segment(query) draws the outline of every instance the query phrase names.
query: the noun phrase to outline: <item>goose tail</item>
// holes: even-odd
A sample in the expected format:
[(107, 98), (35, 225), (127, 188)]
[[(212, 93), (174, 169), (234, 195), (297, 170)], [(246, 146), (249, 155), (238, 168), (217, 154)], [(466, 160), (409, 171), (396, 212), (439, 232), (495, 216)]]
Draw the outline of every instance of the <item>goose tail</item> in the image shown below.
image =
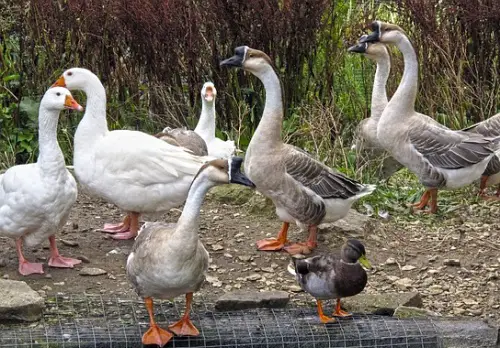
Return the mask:
[(364, 185), (363, 186), (360, 191), (356, 193), (353, 197), (356, 200), (362, 197), (369, 195), (376, 189), (376, 185), (371, 185)]

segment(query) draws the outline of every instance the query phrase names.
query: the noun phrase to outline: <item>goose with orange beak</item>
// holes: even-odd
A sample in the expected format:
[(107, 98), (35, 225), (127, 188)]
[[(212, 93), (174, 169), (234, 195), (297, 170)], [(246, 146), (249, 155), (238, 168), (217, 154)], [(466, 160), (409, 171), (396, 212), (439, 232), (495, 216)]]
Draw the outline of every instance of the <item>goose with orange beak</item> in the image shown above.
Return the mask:
[(194, 155), (184, 148), (172, 145), (153, 136), (139, 131), (121, 130), (109, 131), (106, 118), (106, 95), (104, 87), (97, 76), (87, 69), (72, 68), (65, 71), (55, 83), (54, 86), (65, 86), (71, 90), (81, 90), (87, 94), (86, 111), (77, 128), (74, 139), (74, 170), (78, 180), (83, 187), (92, 194), (96, 195), (126, 211), (127, 215), (121, 224), (105, 224), (102, 231), (110, 233), (114, 239), (130, 239), (135, 237), (139, 228), (139, 217), (141, 213), (165, 212), (184, 203), (192, 180), (203, 164), (212, 158)]
[(81, 262), (80, 260), (61, 256), (57, 247), (55, 235), (65, 224), (68, 218), (70, 210), (77, 198), (77, 186), (75, 180), (66, 168), (63, 154), (57, 141), (57, 128), (60, 112), (65, 109), (82, 111), (83, 109), (76, 101), (66, 88), (57, 87), (48, 89), (41, 100), (39, 112), (39, 151), (38, 158), (36, 163), (15, 166), (8, 169), (0, 178), (0, 235), (15, 239), (18, 258), (18, 270), (21, 275), (40, 274), (44, 273), (42, 264), (28, 262), (22, 252), (23, 245), (30, 247), (36, 246), (48, 238), (50, 243), (50, 256), (48, 262), (49, 267), (66, 268), (72, 268)]

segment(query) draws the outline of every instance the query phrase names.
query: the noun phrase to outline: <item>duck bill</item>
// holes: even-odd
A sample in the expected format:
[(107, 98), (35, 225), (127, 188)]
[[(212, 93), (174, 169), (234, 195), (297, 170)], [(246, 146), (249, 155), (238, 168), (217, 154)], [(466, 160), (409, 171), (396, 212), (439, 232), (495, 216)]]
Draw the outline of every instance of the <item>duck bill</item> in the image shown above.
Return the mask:
[(80, 105), (78, 104), (76, 100), (72, 97), (68, 95), (67, 95), (65, 99), (65, 101), (64, 105), (66, 109), (76, 110), (78, 111), (82, 111), (85, 109)]
[(243, 161), (244, 160), (240, 157), (234, 157), (229, 160), (229, 169), (230, 183), (232, 183), (250, 187), (254, 188), (255, 184), (242, 172), (241, 171), (241, 165)]
[(354, 45), (348, 48), (348, 52), (353, 53), (365, 53), (367, 48), (368, 43), (358, 43), (360, 44)]
[(63, 75), (62, 74), (52, 86), (53, 87), (66, 87), (66, 85), (65, 80)]
[(239, 55), (235, 55), (222, 61), (220, 64), (221, 68), (222, 66), (233, 67), (242, 67), (243, 59), (244, 58)]
[(359, 261), (362, 266), (368, 269), (370, 269), (372, 268), (371, 264), (368, 260), (365, 255), (363, 255), (359, 258), (358, 262)]

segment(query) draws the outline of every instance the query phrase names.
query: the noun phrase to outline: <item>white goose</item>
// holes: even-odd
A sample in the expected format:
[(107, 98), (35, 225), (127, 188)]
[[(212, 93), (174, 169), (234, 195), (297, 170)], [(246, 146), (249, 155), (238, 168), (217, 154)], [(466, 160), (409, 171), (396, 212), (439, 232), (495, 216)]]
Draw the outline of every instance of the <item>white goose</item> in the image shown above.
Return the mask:
[(71, 90), (83, 90), (87, 96), (86, 111), (76, 130), (74, 141), (74, 169), (78, 180), (85, 189), (126, 211), (128, 214), (122, 224), (105, 224), (103, 231), (113, 233), (114, 239), (131, 239), (137, 235), (140, 214), (166, 211), (184, 203), (192, 180), (207, 158), (193, 155), (181, 148), (167, 143), (151, 135), (139, 131), (121, 130), (109, 131), (106, 119), (106, 95), (104, 87), (96, 75), (87, 69), (72, 68), (65, 71), (54, 85), (66, 87)]
[[(221, 62), (220, 66), (240, 67), (258, 77), (264, 85), (266, 93), (265, 106), (261, 120), (249, 144), (245, 158), (245, 172), (252, 182), (256, 185), (256, 189), (272, 200), (276, 207), (276, 213), (284, 223), (277, 238), (258, 241), (257, 246), (259, 250), (271, 251), (284, 249), (292, 254), (301, 253), (309, 253), (317, 244), (317, 226), (322, 223), (333, 222), (346, 216), (352, 204), (360, 198), (373, 192), (376, 186), (362, 184), (317, 161), (304, 151), (294, 146), (283, 143), (281, 136), (283, 117), (283, 107), (280, 81), (272, 66), (271, 60), (264, 52), (244, 46), (235, 48), (235, 55)], [(298, 243), (287, 246), (287, 233), (290, 221), (309, 230), (309, 240), (305, 243)]]
[(42, 264), (28, 262), (24, 257), (22, 250), (23, 243), (30, 247), (38, 245), (48, 237), (50, 244), (50, 257), (47, 264), (51, 267), (71, 268), (82, 261), (75, 259), (62, 257), (59, 253), (56, 243), (55, 234), (66, 222), (72, 206), (75, 202), (77, 197), (77, 186), (75, 180), (66, 168), (63, 154), (57, 141), (57, 128), (60, 110), (67, 109), (84, 110), (74, 99), (66, 88), (56, 87), (48, 90), (42, 98), (39, 110), (39, 155), (36, 163), (16, 166), (9, 168), (0, 178), (0, 235), (16, 239), (16, 244), (19, 263), (18, 270), (21, 275), (38, 274), (43, 274)]
[(414, 206), (418, 209), (423, 209), (429, 204), (431, 209), (425, 212), (432, 213), (437, 213), (437, 195), (438, 189), (452, 189), (464, 186), (480, 178), (488, 163), (494, 155), (499, 146), (499, 140), (461, 131), (453, 131), (438, 124), (430, 118), (416, 112), (414, 107), (417, 93), (418, 77), (418, 64), (416, 54), (411, 43), (401, 28), (396, 25), (376, 21), (372, 23), (373, 33), (360, 39), (361, 42), (379, 42), (396, 45), (403, 55), (404, 59), (404, 72), (399, 86), (382, 113), (377, 129), (377, 137), (380, 144), (397, 160), (418, 176), (426, 190), (419, 203)]
[(202, 105), (202, 109), (199, 121), (194, 131), (204, 139), (208, 149), (208, 155), (218, 158), (228, 158), (235, 154), (236, 148), (234, 141), (230, 140), (223, 141), (215, 136), (216, 124), (215, 117), (215, 101), (217, 92), (213, 83), (211, 82), (206, 82), (203, 86), (201, 91)]

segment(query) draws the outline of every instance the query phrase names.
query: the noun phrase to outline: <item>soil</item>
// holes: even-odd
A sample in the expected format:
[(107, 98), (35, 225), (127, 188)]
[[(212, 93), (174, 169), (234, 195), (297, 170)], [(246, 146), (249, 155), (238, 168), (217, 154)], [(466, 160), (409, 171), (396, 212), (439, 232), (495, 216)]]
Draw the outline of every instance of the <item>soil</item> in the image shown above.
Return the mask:
[[(364, 292), (373, 293), (420, 291), (426, 308), (444, 315), (478, 317), (500, 323), (500, 237), (497, 226), (500, 215), (500, 206), (493, 204), (479, 203), (461, 206), (445, 217), (422, 216), (414, 219), (394, 217), (387, 220), (377, 218), (374, 228), (362, 233), (346, 233), (333, 228), (320, 230), (318, 253), (339, 249), (345, 239), (354, 237), (364, 241), (368, 257), (374, 267), (369, 273), (369, 282)], [(25, 250), (26, 259), (43, 261), (46, 274), (23, 277), (17, 273), (17, 260), (13, 240), (0, 237), (0, 274), (6, 278), (25, 281), (33, 288), (48, 296), (60, 293), (135, 296), (126, 278), (125, 269), (127, 255), (134, 241), (116, 241), (98, 230), (106, 222), (117, 222), (123, 219), (123, 212), (112, 205), (80, 192), (78, 200), (73, 208), (66, 227), (57, 235), (59, 250), (63, 256), (81, 257), (87, 261), (71, 269), (48, 268), (45, 261), (48, 255), (48, 242), (33, 250)], [(282, 290), (290, 292), (293, 301), (311, 303), (313, 299), (299, 290), (293, 278), (286, 270), (290, 257), (284, 252), (258, 252), (255, 247), (255, 240), (276, 235), (282, 225), (269, 206), (259, 207), (257, 213), (246, 204), (222, 203), (217, 196), (208, 194), (201, 215), (201, 237), (212, 258), (207, 281), (201, 291), (203, 297), (212, 297), (235, 289)], [(159, 219), (174, 223), (180, 215), (180, 209), (174, 209), (166, 215), (154, 217), (142, 217), (146, 220)], [(78, 273), (85, 267), (95, 267), (105, 270), (108, 274), (97, 276), (83, 276)], [(294, 226), (290, 230), (290, 240), (305, 240), (306, 234)], [(62, 241), (76, 242), (77, 246), (69, 246)]]

